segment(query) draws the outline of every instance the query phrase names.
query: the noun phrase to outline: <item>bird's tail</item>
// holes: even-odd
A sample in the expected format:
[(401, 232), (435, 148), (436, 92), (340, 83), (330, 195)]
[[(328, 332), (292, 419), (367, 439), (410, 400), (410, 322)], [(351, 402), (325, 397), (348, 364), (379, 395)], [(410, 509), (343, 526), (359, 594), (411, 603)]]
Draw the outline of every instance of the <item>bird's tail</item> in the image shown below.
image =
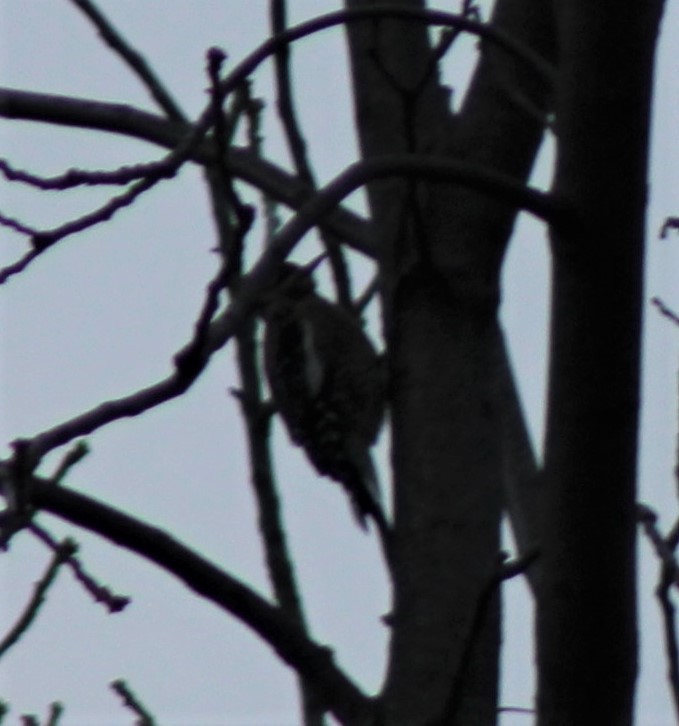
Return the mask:
[(387, 563), (391, 564), (391, 527), (384, 512), (382, 496), (376, 469), (369, 450), (364, 447), (360, 447), (351, 458), (355, 465), (355, 471), (351, 473), (355, 480), (344, 482), (346, 487), (349, 491), (352, 508), (355, 516), (359, 524), (364, 530), (368, 530), (368, 519), (372, 519), (376, 526)]
[(363, 529), (367, 529), (367, 517), (375, 517), (376, 511), (382, 513), (382, 496), (376, 469), (368, 448), (356, 446), (347, 459), (351, 464), (343, 482), (349, 494), (354, 514), (359, 524)]

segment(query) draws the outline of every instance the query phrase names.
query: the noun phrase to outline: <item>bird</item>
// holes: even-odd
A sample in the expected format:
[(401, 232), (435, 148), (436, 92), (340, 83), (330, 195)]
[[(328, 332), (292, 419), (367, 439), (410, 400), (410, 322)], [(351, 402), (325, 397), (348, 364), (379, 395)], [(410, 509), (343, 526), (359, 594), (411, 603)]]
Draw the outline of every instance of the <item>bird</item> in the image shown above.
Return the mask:
[(264, 367), (274, 406), (284, 422), (292, 442), (302, 448), (318, 473), (341, 484), (348, 495), (358, 523), (365, 529), (370, 518), (374, 521), (384, 543), (388, 537), (390, 528), (383, 510), (379, 481), (370, 451), (379, 433), (385, 413), (386, 390), (383, 360), (364, 331), (356, 314), (318, 295), (312, 275), (322, 256), (305, 267), (285, 261), (280, 267), (275, 280), (263, 297), (261, 316), (264, 321)]

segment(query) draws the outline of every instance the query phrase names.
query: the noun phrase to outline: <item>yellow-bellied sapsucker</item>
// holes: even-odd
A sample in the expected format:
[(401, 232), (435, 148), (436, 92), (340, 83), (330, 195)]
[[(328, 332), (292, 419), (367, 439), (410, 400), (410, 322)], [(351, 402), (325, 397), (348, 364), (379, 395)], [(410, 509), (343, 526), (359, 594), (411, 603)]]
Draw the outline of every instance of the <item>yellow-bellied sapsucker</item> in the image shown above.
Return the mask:
[(384, 540), (389, 530), (382, 507), (379, 484), (370, 453), (382, 423), (385, 405), (385, 378), (382, 361), (357, 320), (350, 312), (316, 294), (310, 269), (284, 262), (281, 268), (276, 283), (267, 295), (262, 314), (265, 322), (264, 355), (265, 368), (275, 407), (286, 424), (291, 440), (303, 449), (318, 472), (341, 483), (349, 495), (354, 511), (361, 526), (366, 527), (366, 517), (371, 517), (376, 523)]

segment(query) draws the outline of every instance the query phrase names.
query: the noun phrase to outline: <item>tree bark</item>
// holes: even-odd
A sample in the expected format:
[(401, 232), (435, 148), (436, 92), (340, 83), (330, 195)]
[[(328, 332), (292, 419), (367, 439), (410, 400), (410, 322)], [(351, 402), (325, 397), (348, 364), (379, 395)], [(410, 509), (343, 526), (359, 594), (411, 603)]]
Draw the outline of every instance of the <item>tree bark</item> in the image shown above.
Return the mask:
[(572, 206), (571, 222), (553, 229), (553, 314), (545, 465), (548, 488), (538, 620), (539, 721), (542, 726), (579, 723), (632, 724), (636, 670), (635, 551), (634, 513), (639, 386), (639, 371), (648, 138), (654, 50), (662, 2), (564, 0), (556, 3), (560, 68), (556, 96), (558, 156), (554, 193)]
[[(497, 717), (500, 602), (497, 592), (487, 597), (497, 567), (502, 509), (502, 419), (493, 394), (501, 339), (497, 318), (500, 265), (517, 210), (490, 198), (449, 185), (395, 181), (370, 184), (369, 196), (380, 257), (386, 338), (390, 360), (396, 552), (394, 627), (384, 701), (386, 724), (493, 724)], [(546, 108), (550, 90), (523, 65), (484, 46), (484, 56), (460, 115), (453, 115), (433, 64), (426, 29), (419, 24), (386, 20), (352, 24), (348, 29), (353, 68), (357, 123), (364, 157), (415, 151), (461, 159), (506, 172), (525, 182), (543, 134), (542, 122), (510, 102), (507, 88), (527, 94), (537, 108)], [(530, 2), (504, 0), (498, 4), (494, 19), (503, 29), (549, 58), (552, 49), (549, 11)], [(347, 8), (374, 4), (365, 0), (349, 0)], [(399, 5), (422, 8), (422, 2), (405, 0)]]

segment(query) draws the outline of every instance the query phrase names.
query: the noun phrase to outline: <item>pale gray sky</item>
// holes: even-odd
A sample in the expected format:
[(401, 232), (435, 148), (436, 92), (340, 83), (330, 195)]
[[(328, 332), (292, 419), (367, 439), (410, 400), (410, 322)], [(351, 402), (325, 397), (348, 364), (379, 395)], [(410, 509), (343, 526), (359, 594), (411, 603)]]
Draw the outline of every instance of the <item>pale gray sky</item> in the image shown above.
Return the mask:
[[(204, 188), (197, 169), (187, 169), (175, 180), (163, 184), (107, 225), (61, 243), (0, 291), (2, 323), (2, 441), (36, 433), (107, 398), (123, 396), (167, 374), (173, 353), (187, 340), (206, 285), (215, 267), (213, 232)], [(110, 616), (90, 601), (65, 570), (35, 626), (0, 663), (0, 697), (12, 703), (12, 725), (23, 712), (45, 713), (50, 700), (64, 701), (66, 726), (119, 725), (132, 721), (106, 684), (124, 676), (162, 724), (281, 725), (297, 723), (298, 706), (291, 673), (251, 633), (212, 605), (198, 600), (170, 577), (105, 542), (77, 530), (86, 567), (115, 590), (132, 596), (135, 602), (122, 614)], [(266, 593), (237, 408), (226, 391), (236, 383), (228, 351), (223, 351), (187, 396), (134, 420), (113, 424), (90, 438), (92, 453), (73, 473), (70, 483), (168, 530)], [(377, 541), (357, 530), (340, 489), (310, 476), (306, 460), (279, 436), (277, 450), (286, 517), (314, 636), (336, 648), (339, 661), (369, 690), (381, 683), (386, 633), (378, 618), (389, 608)], [(142, 87), (68, 0), (0, 0), (0, 85), (128, 103), (156, 111)], [(206, 103), (205, 50), (215, 44), (226, 49), (233, 64), (267, 36), (265, 0), (103, 0), (98, 4), (148, 58), (191, 117)], [(503, 311), (533, 433), (540, 440), (545, 361), (548, 272), (545, 235), (540, 226), (521, 218), (508, 260)], [(355, 157), (355, 144), (342, 34), (336, 30), (303, 42), (295, 51), (296, 92), (317, 173), (324, 182)], [(670, 522), (677, 509), (672, 492), (678, 334), (648, 308), (642, 495)], [(113, 136), (1, 121), (0, 155), (36, 173), (57, 173), (71, 167), (110, 168), (160, 156), (161, 150)], [(665, 41), (661, 49), (649, 226), (654, 234), (665, 216), (679, 212), (675, 159), (677, 110), (676, 51)], [(665, 687), (659, 621), (652, 593), (656, 564), (644, 559), (642, 678), (639, 699), (640, 724), (668, 726), (674, 721)], [(520, 582), (508, 585), (509, 620), (506, 638), (504, 704), (530, 707), (532, 698), (529, 601)], [(24, 534), (0, 560), (0, 632), (12, 624), (46, 565), (47, 553)], [(92, 207), (103, 195), (92, 190), (39, 196), (5, 184), (0, 189), (0, 209), (33, 225), (52, 226)], [(677, 240), (659, 242), (651, 235), (648, 292), (679, 308)], [(327, 0), (290, 0), (291, 22), (340, 6)], [(287, 164), (270, 100), (265, 143), (271, 158)], [(0, 262), (10, 262), (23, 250), (21, 240), (3, 229)], [(447, 67), (451, 83), (460, 83), (475, 49), (470, 41), (463, 57)], [(663, 38), (676, 38), (679, 22), (675, 2), (668, 5)], [(255, 93), (271, 99), (270, 77), (265, 66), (256, 78)], [(546, 148), (535, 181), (548, 186), (550, 152)], [(45, 516), (41, 518), (59, 535), (74, 530)], [(507, 716), (505, 726), (531, 723), (528, 716)], [(303, 257), (314, 249), (310, 240), (298, 252)], [(440, 1), (436, 6), (454, 10), (457, 3)]]

